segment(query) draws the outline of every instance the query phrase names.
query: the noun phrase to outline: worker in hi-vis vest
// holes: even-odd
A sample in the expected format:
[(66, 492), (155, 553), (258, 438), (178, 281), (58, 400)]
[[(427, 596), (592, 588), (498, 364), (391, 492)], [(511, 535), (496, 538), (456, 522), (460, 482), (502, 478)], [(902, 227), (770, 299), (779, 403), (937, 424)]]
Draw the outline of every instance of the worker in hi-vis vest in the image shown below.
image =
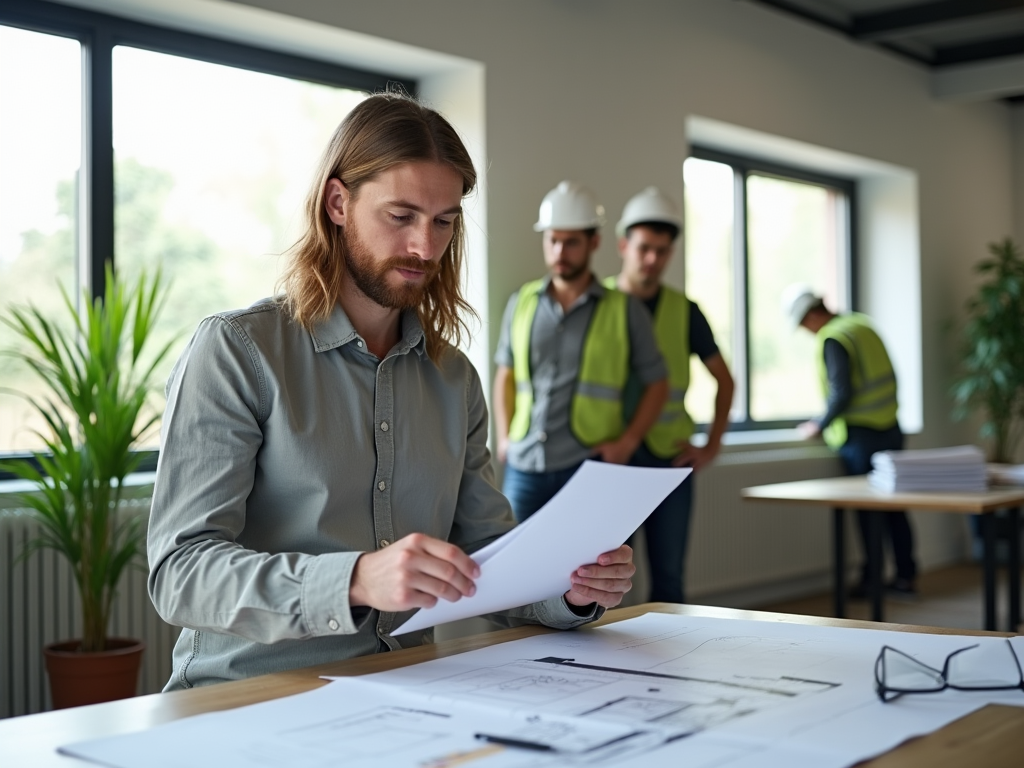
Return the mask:
[[(495, 415), (498, 459), (505, 463), (503, 490), (521, 523), (551, 499), (586, 459), (591, 458), (626, 465), (646, 434), (658, 418), (667, 397), (666, 369), (654, 338), (650, 316), (638, 300), (602, 285), (590, 271), (591, 256), (600, 244), (599, 231), (605, 212), (587, 188), (565, 180), (543, 198), (535, 231), (542, 233), (543, 253), (549, 275), (521, 287), (510, 299), (503, 317), (497, 353), (493, 403)], [(644, 389), (631, 420), (623, 418), (623, 390), (631, 373)]]
[[(848, 475), (861, 475), (870, 472), (872, 455), (878, 451), (902, 449), (905, 441), (897, 420), (897, 387), (895, 373), (884, 344), (866, 316), (858, 313), (836, 315), (827, 309), (821, 297), (805, 285), (790, 285), (783, 294), (783, 309), (794, 327), (802, 327), (816, 335), (818, 345), (817, 358), (820, 380), (827, 402), (825, 415), (797, 426), (805, 440), (821, 436), (829, 446), (838, 452)], [(895, 561), (896, 575), (886, 586), (890, 596), (907, 599), (916, 599), (916, 565), (913, 553), (913, 534), (906, 512), (887, 512), (883, 517)], [(865, 559), (861, 580), (850, 592), (851, 597), (862, 598), (868, 595), (868, 564)], [(868, 543), (867, 512), (860, 510), (858, 520), (865, 552), (869, 551)]]
[[(727, 425), (734, 392), (734, 381), (715, 341), (710, 325), (698, 306), (679, 291), (662, 284), (661, 278), (673, 255), (682, 224), (675, 203), (655, 187), (649, 187), (628, 200), (616, 229), (622, 265), (619, 275), (604, 282), (643, 301), (653, 317), (655, 336), (668, 369), (669, 398), (658, 420), (648, 432), (630, 462), (637, 466), (652, 467), (691, 466), (696, 474), (716, 457)], [(646, 520), (644, 526), (651, 585), (650, 601), (684, 603), (685, 559), (693, 496), (693, 475), (676, 488)], [(690, 383), (690, 355), (696, 355), (717, 382), (713, 418), (702, 446), (690, 443), (696, 428), (683, 402)], [(626, 386), (625, 411), (628, 417), (638, 400), (638, 384), (632, 379)]]

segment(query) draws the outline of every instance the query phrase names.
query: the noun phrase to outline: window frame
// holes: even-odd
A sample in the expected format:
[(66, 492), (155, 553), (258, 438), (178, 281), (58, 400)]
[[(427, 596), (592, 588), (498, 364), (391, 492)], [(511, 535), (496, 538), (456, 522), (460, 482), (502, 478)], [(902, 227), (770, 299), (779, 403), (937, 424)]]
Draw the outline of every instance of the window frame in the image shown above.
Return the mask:
[(749, 262), (747, 180), (751, 174), (810, 184), (835, 190), (843, 194), (846, 201), (846, 227), (844, 242), (840, 244), (845, 250), (845, 272), (847, 276), (847, 304), (853, 311), (858, 308), (857, 274), (857, 183), (854, 179), (834, 176), (799, 167), (698, 145), (691, 145), (689, 157), (730, 165), (733, 172), (733, 232), (732, 253), (734, 306), (733, 359), (729, 366), (736, 382), (736, 398), (741, 400), (743, 418), (730, 420), (727, 430), (737, 432), (795, 428), (802, 419), (755, 420), (750, 417), (751, 392), (749, 307)]
[[(82, 51), (82, 113), (83, 143), (77, 195), (79, 215), (76, 224), (76, 261), (80, 286), (94, 298), (102, 298), (105, 287), (105, 264), (108, 260), (116, 271), (115, 255), (112, 56), (114, 47), (120, 45), (324, 85), (376, 92), (398, 86), (414, 97), (419, 89), (417, 80), (365, 70), (196, 33), (131, 20), (122, 17), (39, 0), (1, 0), (0, 5), (0, 25), (78, 40)], [(156, 466), (158, 451), (146, 449), (140, 471), (153, 471)], [(31, 458), (31, 453), (0, 453), (3, 459)], [(0, 471), (0, 480), (13, 479), (13, 474)]]

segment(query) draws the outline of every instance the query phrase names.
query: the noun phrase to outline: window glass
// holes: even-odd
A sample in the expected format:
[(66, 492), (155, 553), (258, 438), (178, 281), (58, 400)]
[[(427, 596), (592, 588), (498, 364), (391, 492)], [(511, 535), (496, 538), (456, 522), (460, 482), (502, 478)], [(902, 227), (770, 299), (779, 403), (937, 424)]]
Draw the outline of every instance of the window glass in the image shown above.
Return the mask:
[(788, 285), (798, 282), (807, 284), (826, 300), (833, 312), (847, 309), (838, 301), (842, 294), (839, 265), (846, 262), (840, 255), (843, 211), (837, 193), (827, 187), (753, 174), (747, 177), (748, 283), (750, 378), (750, 417), (760, 421), (810, 418), (823, 412), (824, 404), (817, 361), (817, 346), (814, 337), (802, 329), (794, 330), (782, 313), (781, 296)]
[(281, 255), (300, 235), (303, 201), (320, 155), (336, 125), (367, 95), (361, 91), (330, 87), (121, 46), (113, 51), (113, 120), (115, 163), (115, 269), (128, 277), (160, 266), (173, 285), (159, 331), (162, 339), (178, 334), (178, 340), (157, 379), (163, 381), (200, 320), (211, 313), (243, 307), (272, 294), (281, 269)]
[[(50, 318), (63, 313), (62, 286), (76, 302), (78, 293), (76, 255), (77, 229), (76, 190), (81, 157), (81, 48), (76, 40), (0, 26), (0, 312), (31, 303)], [(32, 430), (45, 430), (24, 398), (11, 392), (39, 396), (37, 377), (8, 355), (0, 355), (0, 453), (25, 451), (43, 447)], [(0, 349), (21, 348), (12, 329), (0, 324)]]
[[(708, 321), (724, 359), (731, 364), (733, 360), (734, 304), (733, 232), (734, 224), (734, 170), (726, 164), (689, 157), (684, 164), (685, 202), (685, 278), (687, 296), (698, 305)], [(698, 423), (708, 423), (713, 419), (716, 382), (703, 365), (694, 357), (691, 363), (691, 382), (686, 401), (688, 412)]]

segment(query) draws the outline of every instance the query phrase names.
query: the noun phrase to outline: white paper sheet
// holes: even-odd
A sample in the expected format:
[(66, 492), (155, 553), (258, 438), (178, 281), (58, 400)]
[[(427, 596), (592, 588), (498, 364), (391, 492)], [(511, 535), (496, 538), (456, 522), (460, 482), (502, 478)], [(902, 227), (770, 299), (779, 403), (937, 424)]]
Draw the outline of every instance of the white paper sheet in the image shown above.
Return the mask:
[[(550, 768), (557, 766), (615, 766), (619, 768), (788, 768), (810, 764), (818, 768), (842, 768), (891, 749), (909, 738), (930, 732), (990, 702), (1024, 706), (1024, 691), (912, 695), (884, 705), (873, 692), (874, 658), (886, 643), (939, 668), (948, 652), (979, 643), (982, 651), (1007, 642), (1002, 639), (821, 627), (793, 624), (650, 614), (597, 629), (539, 636), (359, 678), (344, 678), (311, 692), (251, 706), (189, 718), (142, 732), (65, 746), (60, 751), (119, 768), (174, 768), (196, 762), (238, 768), (321, 768), (343, 764), (348, 768)], [(1024, 653), (1024, 638), (1012, 638), (1019, 655)]]
[(586, 461), (552, 500), (522, 524), (472, 556), (481, 568), (474, 595), (454, 602), (440, 601), (432, 608), (420, 610), (392, 633), (396, 635), (425, 629), (439, 624), (529, 604), (560, 595), (571, 588), (570, 576), (581, 565), (594, 562), (598, 554), (618, 548), (646, 518), (693, 470), (687, 468), (671, 469), (633, 467)]

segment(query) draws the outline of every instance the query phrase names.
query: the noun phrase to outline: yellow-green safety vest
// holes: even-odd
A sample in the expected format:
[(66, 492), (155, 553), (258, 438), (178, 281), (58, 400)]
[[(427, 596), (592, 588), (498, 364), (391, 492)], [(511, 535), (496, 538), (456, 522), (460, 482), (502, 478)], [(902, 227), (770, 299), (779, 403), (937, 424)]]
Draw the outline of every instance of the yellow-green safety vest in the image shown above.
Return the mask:
[(838, 448), (847, 440), (847, 425), (860, 426), (878, 430), (889, 429), (897, 423), (897, 390), (895, 373), (883, 343), (865, 315), (855, 313), (835, 317), (817, 332), (819, 372), (823, 390), (827, 398), (829, 389), (828, 376), (824, 358), (825, 340), (832, 339), (838, 341), (849, 354), (853, 396), (848, 408), (825, 429), (823, 436), (829, 447)]
[[(694, 423), (685, 408), (685, 398), (690, 381), (690, 363), (691, 353), (689, 341), (690, 301), (684, 294), (667, 286), (662, 286), (653, 321), (653, 326), (657, 344), (668, 369), (669, 397), (658, 420), (645, 437), (646, 446), (655, 455), (664, 459), (672, 458), (680, 452), (679, 443), (688, 440), (695, 431)], [(617, 284), (614, 276), (603, 280), (605, 286), (614, 288)]]
[[(625, 429), (622, 408), (622, 395), (628, 377), (630, 352), (627, 308), (628, 296), (616, 290), (608, 290), (596, 304), (584, 342), (576, 385), (571, 405), (570, 426), (577, 440), (589, 447), (617, 439)], [(514, 413), (509, 432), (510, 441), (521, 441), (528, 433), (533, 403), (533, 390), (530, 368), (530, 335), (540, 296), (545, 286), (544, 279), (525, 284), (520, 290), (511, 321), (511, 344), (514, 361), (513, 370), (516, 389)]]

